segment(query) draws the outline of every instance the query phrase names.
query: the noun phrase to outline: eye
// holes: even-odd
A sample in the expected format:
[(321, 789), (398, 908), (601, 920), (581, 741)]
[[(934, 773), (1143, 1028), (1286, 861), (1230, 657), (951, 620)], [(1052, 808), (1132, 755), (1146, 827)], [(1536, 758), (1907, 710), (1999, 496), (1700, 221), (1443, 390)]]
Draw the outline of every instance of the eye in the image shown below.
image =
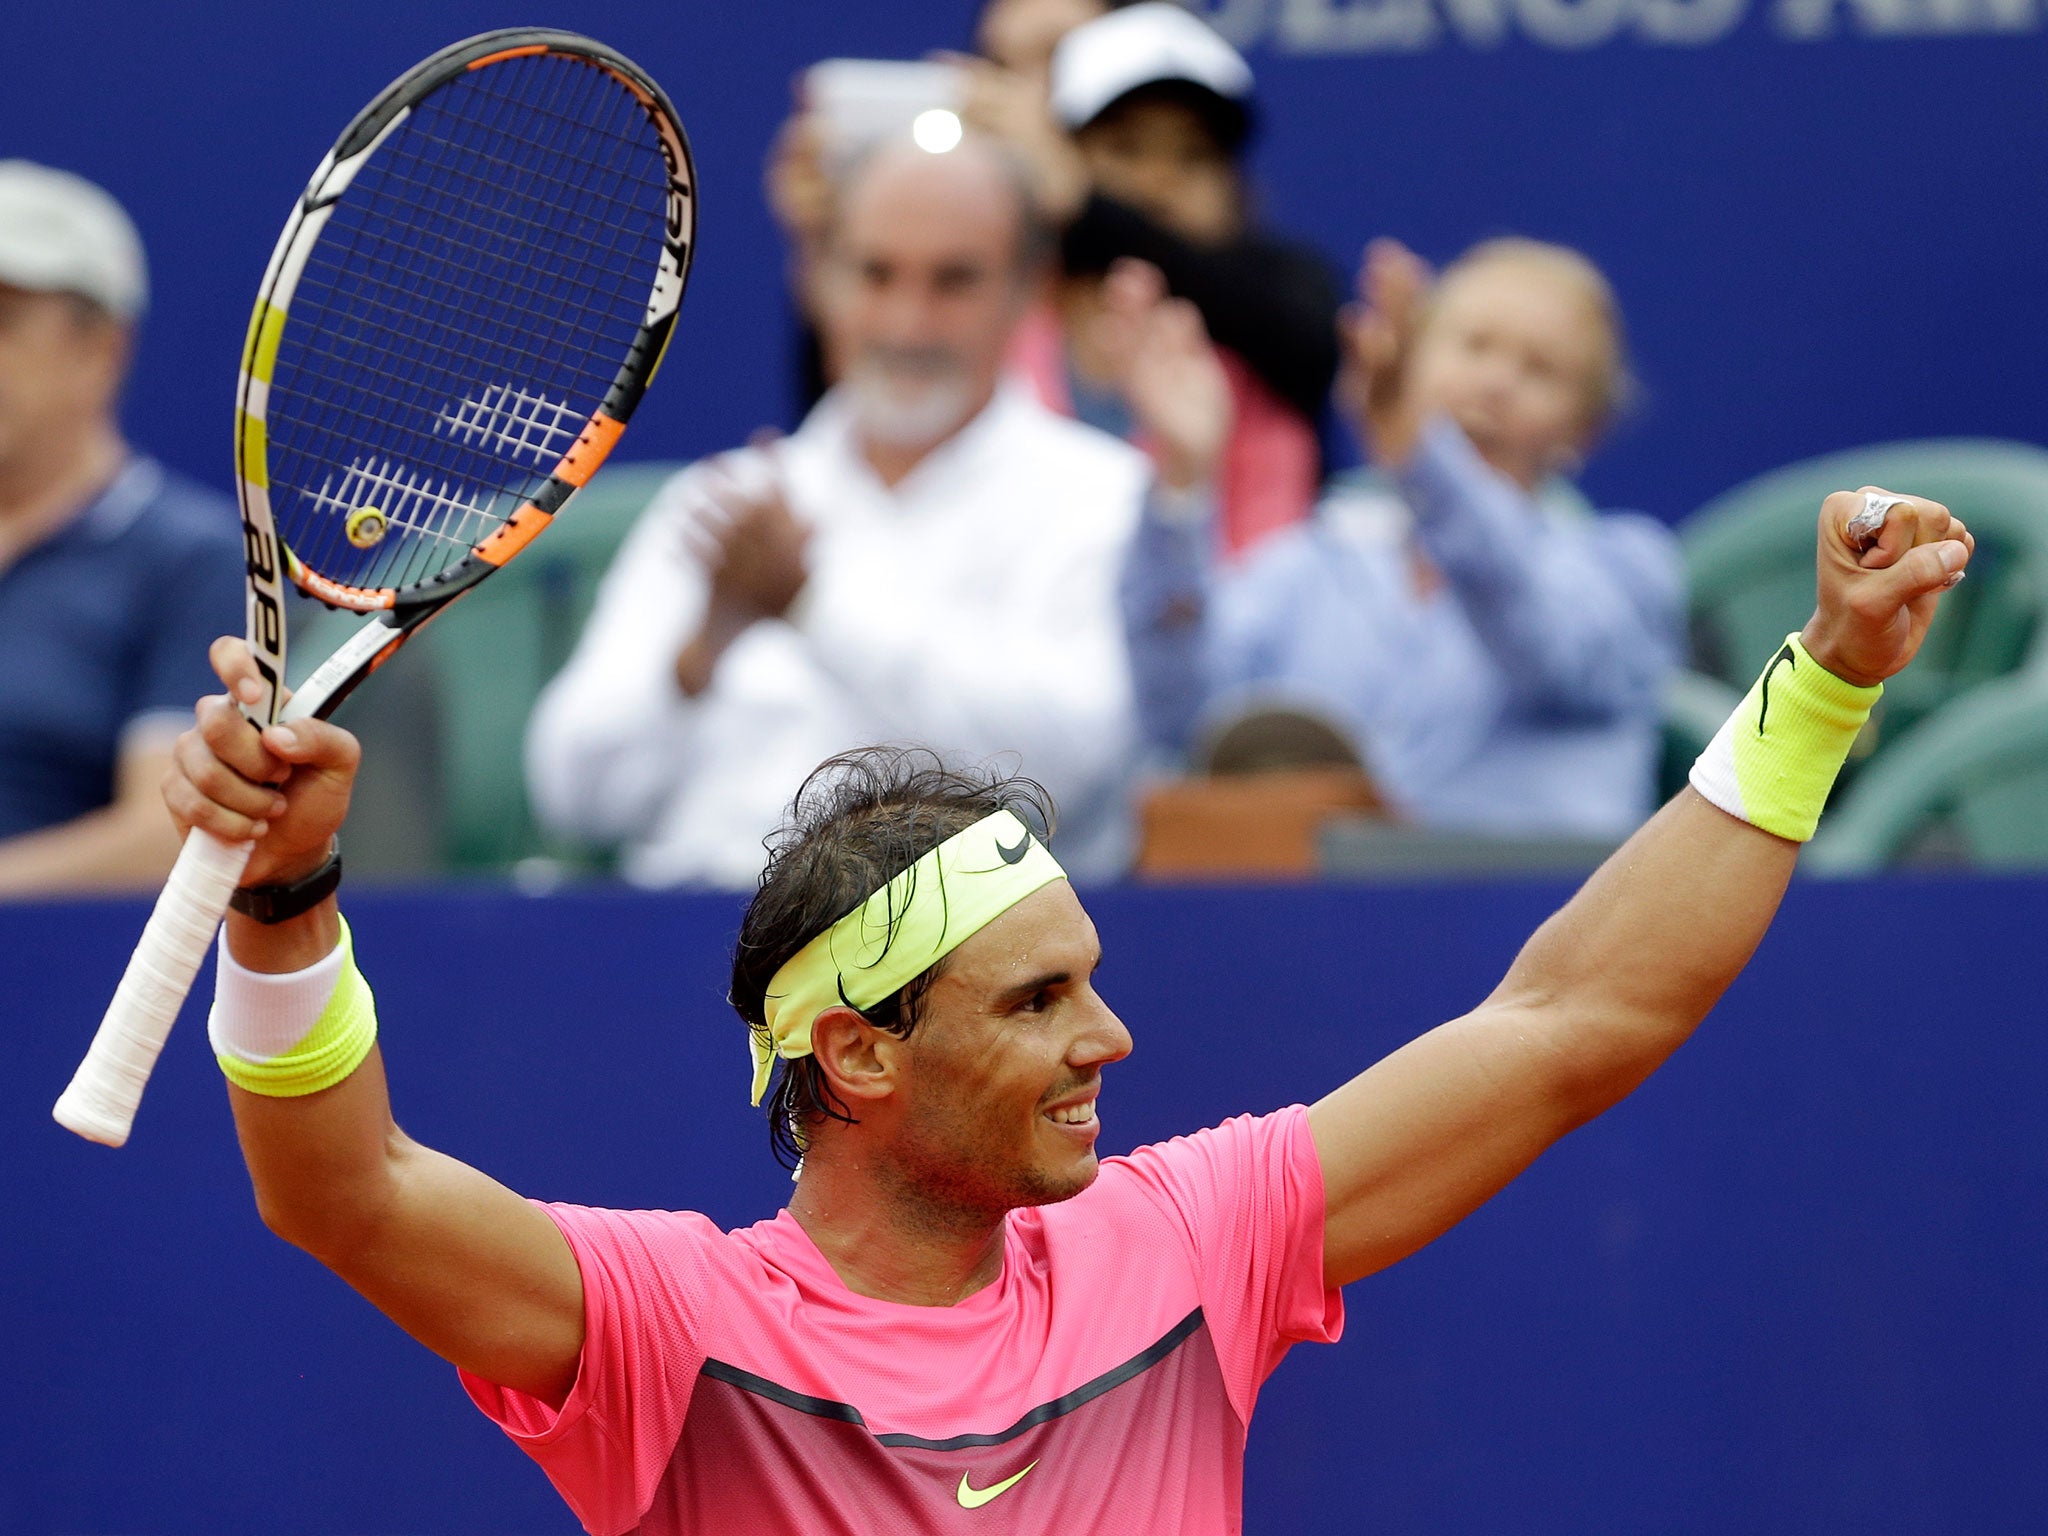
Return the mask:
[(1049, 1010), (1056, 1001), (1056, 995), (1050, 988), (1042, 988), (1024, 1001), (1020, 1010), (1029, 1013), (1042, 1013)]

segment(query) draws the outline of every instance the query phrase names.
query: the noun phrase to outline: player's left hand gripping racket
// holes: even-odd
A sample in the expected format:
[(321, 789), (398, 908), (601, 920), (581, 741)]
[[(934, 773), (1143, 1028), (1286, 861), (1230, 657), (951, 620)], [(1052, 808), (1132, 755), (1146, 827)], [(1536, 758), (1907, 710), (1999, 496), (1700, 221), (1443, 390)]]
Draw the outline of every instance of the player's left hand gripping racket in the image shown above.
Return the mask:
[[(670, 337), (693, 252), (695, 187), (687, 139), (671, 103), (651, 79), (622, 55), (577, 34), (526, 28), (487, 33), (438, 52), (395, 81), (352, 122), (322, 163), (287, 222), (265, 274), (241, 359), (235, 452), (248, 575), (247, 637), (269, 696), (246, 712), (255, 723), (324, 716), (422, 624), (522, 550), (607, 458), (656, 370)], [(195, 829), (188, 837), (86, 1058), (53, 1110), (59, 1124), (114, 1147), (126, 1140), (148, 1076), (252, 852)], [(326, 604), (371, 616), (284, 702), (284, 578)]]

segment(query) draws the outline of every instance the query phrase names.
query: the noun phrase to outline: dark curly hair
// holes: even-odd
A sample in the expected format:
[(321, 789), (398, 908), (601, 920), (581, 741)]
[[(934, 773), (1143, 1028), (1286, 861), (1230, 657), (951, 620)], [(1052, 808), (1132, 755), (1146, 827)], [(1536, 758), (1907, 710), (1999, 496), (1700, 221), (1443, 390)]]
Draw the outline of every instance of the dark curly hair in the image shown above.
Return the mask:
[[(801, 786), (781, 827), (767, 839), (768, 861), (740, 925), (728, 999), (756, 1036), (766, 1037), (765, 996), (774, 974), (807, 943), (945, 840), (995, 812), (1010, 809), (1049, 842), (1057, 821), (1053, 800), (1043, 786), (993, 763), (957, 767), (923, 746), (874, 746), (837, 755), (816, 768)], [(768, 1099), (770, 1143), (779, 1162), (793, 1169), (801, 1158), (811, 1128), (824, 1119), (855, 1123), (814, 1059), (781, 1060)], [(943, 965), (943, 960), (861, 1013), (876, 1027), (906, 1038), (919, 1021), (923, 996)]]

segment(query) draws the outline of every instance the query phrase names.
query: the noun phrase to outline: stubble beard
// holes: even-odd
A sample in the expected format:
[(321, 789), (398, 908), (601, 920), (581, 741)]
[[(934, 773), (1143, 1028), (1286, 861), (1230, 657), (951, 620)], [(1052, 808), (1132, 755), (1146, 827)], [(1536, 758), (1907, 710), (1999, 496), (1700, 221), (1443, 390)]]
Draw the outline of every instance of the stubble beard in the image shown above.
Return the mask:
[(1028, 1154), (1020, 1159), (1009, 1142), (990, 1134), (984, 1124), (966, 1112), (937, 1117), (919, 1128), (916, 1149), (895, 1162), (893, 1170), (902, 1197), (921, 1208), (935, 1225), (963, 1227), (998, 1220), (1010, 1210), (1061, 1203), (1080, 1194), (1094, 1182), (1099, 1162), (1091, 1152), (1070, 1170), (1053, 1171)]

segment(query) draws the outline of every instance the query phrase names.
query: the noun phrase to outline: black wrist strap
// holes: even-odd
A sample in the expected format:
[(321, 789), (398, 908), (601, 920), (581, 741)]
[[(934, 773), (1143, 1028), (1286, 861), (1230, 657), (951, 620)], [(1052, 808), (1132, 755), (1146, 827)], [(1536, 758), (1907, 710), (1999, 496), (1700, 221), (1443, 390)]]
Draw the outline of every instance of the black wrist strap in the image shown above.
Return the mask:
[(303, 914), (331, 895), (341, 883), (342, 862), (337, 841), (325, 862), (312, 872), (295, 882), (239, 888), (230, 897), (230, 908), (266, 925), (277, 924)]

